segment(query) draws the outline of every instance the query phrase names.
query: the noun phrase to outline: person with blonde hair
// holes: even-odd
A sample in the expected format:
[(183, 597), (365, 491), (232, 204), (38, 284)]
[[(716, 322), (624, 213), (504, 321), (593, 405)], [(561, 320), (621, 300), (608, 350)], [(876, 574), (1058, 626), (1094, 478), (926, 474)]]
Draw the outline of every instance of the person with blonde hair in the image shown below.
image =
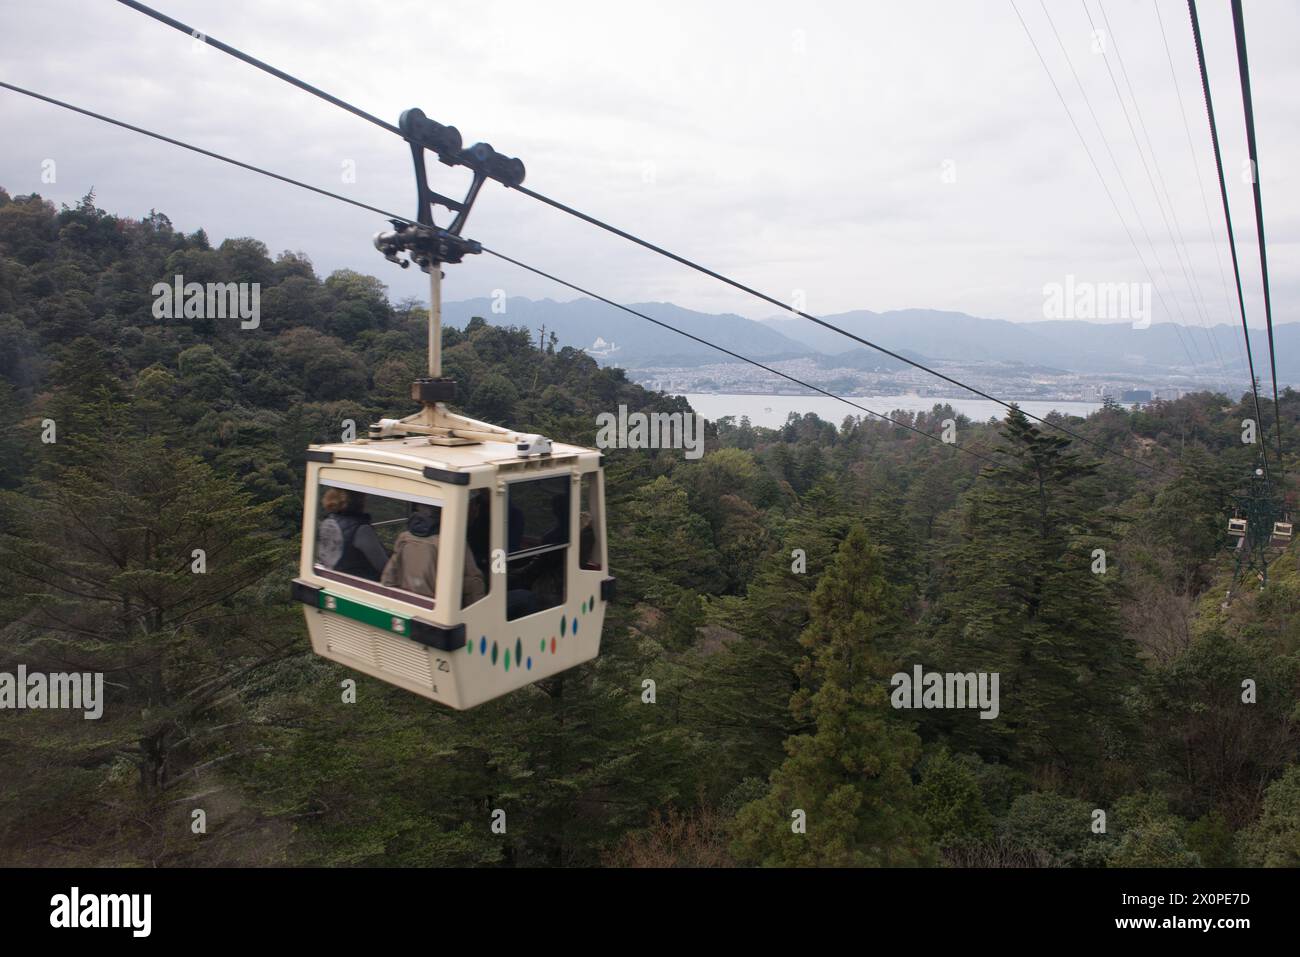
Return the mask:
[(365, 497), (362, 493), (329, 486), (321, 496), (321, 504), (326, 514), (318, 526), (317, 539), (317, 562), (328, 569), (378, 582), (388, 561), (388, 556), (365, 510)]

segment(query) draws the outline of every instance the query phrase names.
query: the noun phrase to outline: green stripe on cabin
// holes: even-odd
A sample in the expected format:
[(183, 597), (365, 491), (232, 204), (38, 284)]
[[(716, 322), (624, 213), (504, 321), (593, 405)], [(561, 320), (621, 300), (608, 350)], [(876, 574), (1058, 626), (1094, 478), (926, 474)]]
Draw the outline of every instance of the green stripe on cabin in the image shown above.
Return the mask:
[[(400, 635), (409, 637), (410, 617), (395, 614), (390, 611), (371, 606), (321, 590), (318, 596), (318, 608)], [(334, 608), (328, 606), (327, 601), (333, 601)], [(394, 627), (395, 623), (401, 627)]]

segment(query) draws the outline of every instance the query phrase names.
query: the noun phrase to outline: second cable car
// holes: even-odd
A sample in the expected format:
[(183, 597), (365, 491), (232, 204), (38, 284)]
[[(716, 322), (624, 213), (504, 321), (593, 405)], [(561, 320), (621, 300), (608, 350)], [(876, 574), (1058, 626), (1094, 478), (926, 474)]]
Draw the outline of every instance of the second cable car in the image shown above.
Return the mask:
[[(441, 377), (441, 267), (481, 248), (459, 234), (477, 192), (487, 177), (515, 186), (524, 180), (523, 164), (479, 143), (462, 152), (459, 133), (410, 110), (400, 120), (415, 157), (419, 208), (416, 221), (394, 221), (394, 230), (374, 237), (380, 252), (404, 268), (414, 261), (430, 276), (428, 375), (411, 386), (420, 411), (403, 419), (380, 419), (363, 439), (308, 447), (299, 574), (292, 586), (293, 597), (304, 603), (313, 651), (345, 666), (460, 710), (468, 708), (598, 656), (606, 606), (613, 596), (614, 581), (607, 570), (602, 453), (468, 418), (446, 408), (456, 395), (455, 382)], [(443, 164), (473, 169), (473, 182), (464, 201), (452, 201), (428, 189), (423, 150), (435, 150)], [(433, 224), (432, 205), (454, 209), (457, 218), (447, 230)]]

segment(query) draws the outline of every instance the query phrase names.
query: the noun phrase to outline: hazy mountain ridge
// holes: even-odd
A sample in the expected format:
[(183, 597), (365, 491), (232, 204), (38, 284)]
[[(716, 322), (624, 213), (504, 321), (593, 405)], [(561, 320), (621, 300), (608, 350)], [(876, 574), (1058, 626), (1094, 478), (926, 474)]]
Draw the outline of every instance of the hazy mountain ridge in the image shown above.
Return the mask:
[[(504, 301), (504, 311), (493, 311), (494, 299), (480, 298), (444, 304), (443, 317), (445, 323), (462, 329), (472, 316), (481, 316), (492, 324), (525, 326), (537, 334), (545, 325), (547, 337), (554, 331), (560, 345), (582, 348), (610, 363), (634, 367), (651, 361), (693, 365), (725, 359), (717, 351), (596, 300), (584, 298), (568, 302), (510, 297)], [(758, 322), (733, 314), (711, 314), (692, 311), (670, 303), (656, 302), (629, 304), (629, 308), (755, 359), (772, 360), (813, 355), (818, 351)], [(612, 347), (608, 354), (593, 346), (599, 338)]]
[[(1141, 330), (1130, 324), (1059, 320), (1019, 323), (942, 310), (907, 309), (882, 312), (859, 310), (823, 316), (829, 322), (874, 343), (914, 359), (1017, 363), (1081, 373), (1130, 372), (1194, 368), (1202, 374), (1246, 378), (1240, 324), (1222, 323), (1210, 328), (1159, 322)], [(445, 322), (462, 328), (471, 316), (480, 315), (492, 323), (554, 332), (560, 345), (582, 348), (604, 361), (635, 369), (642, 366), (692, 366), (728, 360), (717, 352), (606, 304), (586, 298), (566, 302), (510, 297), (501, 305), (486, 297), (444, 304)], [(906, 365), (814, 323), (791, 316), (752, 320), (738, 315), (702, 313), (664, 302), (629, 304), (632, 309), (755, 359), (766, 361), (808, 357), (825, 367), (827, 357), (840, 357), (847, 367), (892, 371)], [(1284, 384), (1300, 384), (1300, 322), (1274, 327), (1279, 379)], [(1250, 330), (1258, 375), (1268, 382), (1267, 345), (1264, 330)]]
[[(1049, 320), (1021, 323), (935, 310), (911, 309), (879, 313), (863, 310), (825, 316), (825, 320), (894, 351), (910, 348), (936, 359), (1027, 362), (1083, 372), (1138, 371), (1148, 366), (1164, 368), (1189, 366), (1189, 358), (1202, 371), (1218, 371), (1221, 363), (1230, 375), (1246, 376), (1240, 324), (1221, 323), (1210, 328), (1163, 323), (1135, 329), (1130, 322), (1103, 323), (1074, 320)], [(833, 351), (837, 344), (852, 341), (812, 323), (783, 317), (762, 320), (763, 324), (819, 351)], [(1281, 381), (1290, 383), (1300, 379), (1300, 324), (1275, 325), (1274, 336)], [(1250, 330), (1257, 373), (1267, 380), (1267, 343), (1265, 330)]]

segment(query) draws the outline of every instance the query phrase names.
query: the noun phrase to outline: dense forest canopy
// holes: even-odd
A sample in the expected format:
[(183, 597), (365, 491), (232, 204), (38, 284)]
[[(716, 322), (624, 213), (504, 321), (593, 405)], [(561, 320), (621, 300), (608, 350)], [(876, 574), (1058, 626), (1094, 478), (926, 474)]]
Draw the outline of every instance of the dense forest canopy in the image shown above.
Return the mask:
[[(1105, 456), (1013, 412), (1001, 423), (973, 423), (944, 406), (898, 421), (937, 433), (953, 418), (962, 445), (995, 460), (992, 466), (883, 420), (792, 418), (777, 430), (730, 418), (711, 424), (700, 460), (670, 449), (607, 452), (610, 565), (620, 584), (597, 661), (465, 713), (452, 712), (311, 655), (301, 612), (286, 593), (296, 565), (305, 446), (409, 409), (408, 384), (423, 371), (425, 313), (416, 302), (391, 303), (381, 280), (345, 269), (321, 279), (303, 253), (271, 254), (260, 241), (180, 233), (157, 211), (138, 221), (100, 211), (90, 195), (73, 209), (0, 191), (0, 670), (102, 671), (107, 701), (99, 721), (56, 710), (0, 714), (0, 861), (23, 864), (771, 865), (1294, 866), (1300, 863), (1300, 573), (1295, 546), (1273, 553), (1267, 586), (1235, 580), (1224, 512), (1255, 466), (1258, 449), (1240, 440), (1249, 398), (1202, 393), (1129, 411), (1112, 404), (1070, 428), (1129, 457)], [(690, 410), (683, 398), (648, 392), (581, 352), (478, 319), (444, 333), (444, 371), (459, 382), (462, 412), (568, 442), (593, 445), (601, 412)], [(259, 283), (262, 320), (155, 317), (153, 286), (179, 275), (199, 283)], [(1001, 702), (992, 720), (971, 709), (896, 707), (897, 674), (998, 674)], [(1300, 396), (1288, 389), (1280, 402), (1284, 445), (1295, 446)], [(357, 678), (355, 703), (340, 693), (343, 679)], [(195, 548), (207, 554), (203, 575), (190, 568)]]

